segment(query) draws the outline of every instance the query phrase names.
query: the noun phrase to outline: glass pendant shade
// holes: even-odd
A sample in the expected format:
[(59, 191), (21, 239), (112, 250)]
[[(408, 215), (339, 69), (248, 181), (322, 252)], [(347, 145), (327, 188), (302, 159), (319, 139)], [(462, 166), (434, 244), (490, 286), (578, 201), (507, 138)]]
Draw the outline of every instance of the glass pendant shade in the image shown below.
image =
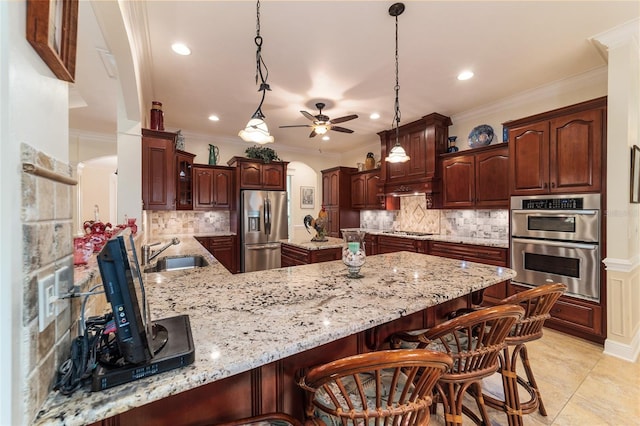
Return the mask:
[(397, 142), (390, 151), (388, 156), (385, 159), (386, 162), (393, 163), (407, 162), (410, 158), (400, 144)]
[(273, 143), (275, 138), (270, 134), (266, 123), (262, 117), (254, 115), (249, 121), (244, 129), (240, 131), (238, 135), (246, 142), (251, 142), (260, 144)]

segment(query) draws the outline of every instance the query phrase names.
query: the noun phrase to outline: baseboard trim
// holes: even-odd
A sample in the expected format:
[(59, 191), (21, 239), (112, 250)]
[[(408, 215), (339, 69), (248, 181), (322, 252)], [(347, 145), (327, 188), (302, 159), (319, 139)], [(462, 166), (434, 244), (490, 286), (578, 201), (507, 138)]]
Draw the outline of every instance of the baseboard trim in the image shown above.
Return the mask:
[(640, 353), (640, 329), (638, 329), (634, 337), (629, 345), (613, 341), (609, 339), (605, 340), (604, 349), (604, 354), (610, 355), (624, 360), (632, 362), (636, 362)]

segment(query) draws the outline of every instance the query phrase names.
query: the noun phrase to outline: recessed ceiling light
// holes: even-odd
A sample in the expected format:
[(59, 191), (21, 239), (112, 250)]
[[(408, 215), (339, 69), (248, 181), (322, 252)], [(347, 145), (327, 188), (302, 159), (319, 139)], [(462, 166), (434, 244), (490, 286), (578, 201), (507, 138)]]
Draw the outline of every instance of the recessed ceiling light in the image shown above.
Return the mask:
[(326, 141), (331, 139), (330, 138), (330, 137), (326, 135), (322, 137), (322, 140)]
[(218, 116), (216, 115), (211, 115), (207, 118), (210, 120), (216, 122), (220, 120)]
[(370, 119), (375, 120), (380, 118), (380, 114), (375, 112), (370, 115)]
[(192, 54), (191, 53), (191, 51), (189, 47), (182, 43), (173, 43), (171, 47), (174, 52), (180, 55), (184, 55), (184, 56)]
[(474, 73), (472, 71), (466, 70), (460, 73), (457, 78), (459, 79), (457, 80), (462, 80), (462, 81), (470, 79), (474, 76)]

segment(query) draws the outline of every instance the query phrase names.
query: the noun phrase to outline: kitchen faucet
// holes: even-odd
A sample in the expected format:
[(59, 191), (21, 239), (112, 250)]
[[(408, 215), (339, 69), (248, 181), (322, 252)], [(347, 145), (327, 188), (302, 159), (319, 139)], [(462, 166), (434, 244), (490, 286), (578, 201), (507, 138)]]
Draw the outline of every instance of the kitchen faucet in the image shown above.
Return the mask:
[(151, 250), (151, 247), (161, 244), (160, 242), (154, 243), (152, 244), (142, 245), (142, 264), (145, 265), (154, 259), (165, 250), (171, 246), (176, 245), (180, 243), (179, 239), (174, 237), (173, 239), (158, 250)]

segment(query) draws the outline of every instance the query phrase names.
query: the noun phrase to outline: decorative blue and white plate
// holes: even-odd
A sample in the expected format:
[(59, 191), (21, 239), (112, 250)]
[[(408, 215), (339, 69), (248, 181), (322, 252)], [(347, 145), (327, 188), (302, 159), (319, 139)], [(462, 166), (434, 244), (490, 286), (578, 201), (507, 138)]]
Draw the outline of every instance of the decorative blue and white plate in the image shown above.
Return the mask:
[(470, 133), (468, 137), (468, 142), (470, 147), (474, 148), (489, 145), (493, 141), (494, 137), (494, 132), (492, 127), (488, 125), (484, 124), (475, 127)]

